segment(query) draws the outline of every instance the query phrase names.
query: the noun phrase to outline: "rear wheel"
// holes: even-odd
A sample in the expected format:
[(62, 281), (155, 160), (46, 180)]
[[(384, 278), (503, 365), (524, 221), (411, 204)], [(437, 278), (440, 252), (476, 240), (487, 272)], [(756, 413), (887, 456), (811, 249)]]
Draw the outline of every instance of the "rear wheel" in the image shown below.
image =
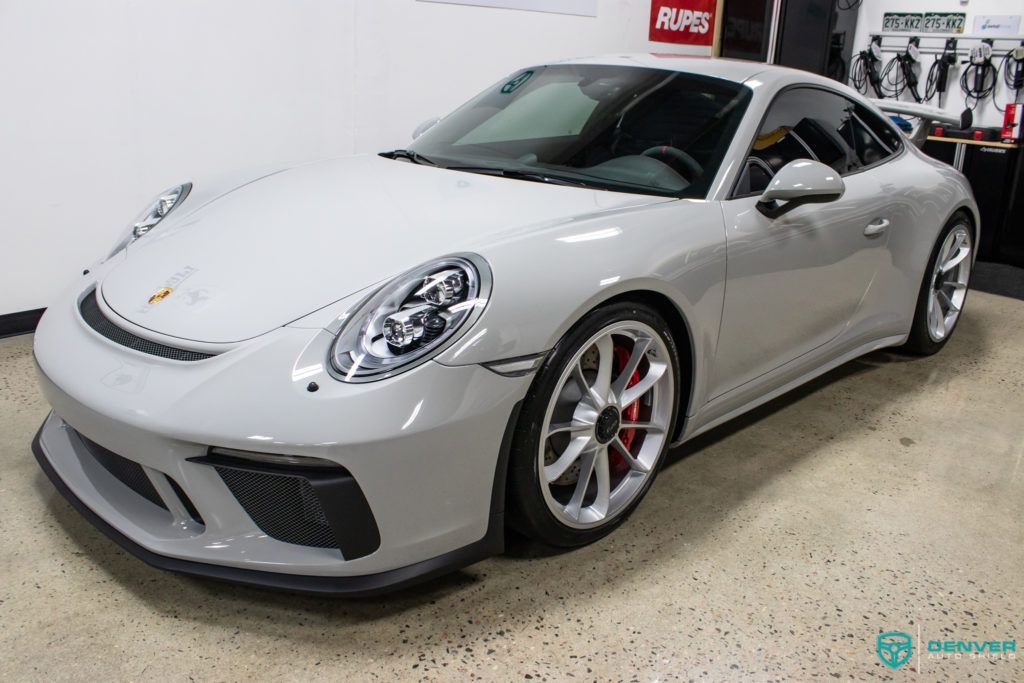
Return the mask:
[(973, 232), (967, 216), (958, 212), (946, 225), (938, 238), (922, 283), (910, 336), (903, 348), (916, 354), (929, 355), (938, 352), (946, 343), (956, 327), (966, 299), (973, 260)]
[(649, 488), (671, 440), (678, 393), (678, 366), (676, 348), (667, 324), (654, 310), (639, 304), (622, 303), (599, 309), (586, 317), (561, 340), (539, 372), (524, 403), (513, 447), (509, 483), (510, 520), (514, 528), (534, 539), (556, 546), (572, 547), (589, 543), (611, 531), (629, 515)]

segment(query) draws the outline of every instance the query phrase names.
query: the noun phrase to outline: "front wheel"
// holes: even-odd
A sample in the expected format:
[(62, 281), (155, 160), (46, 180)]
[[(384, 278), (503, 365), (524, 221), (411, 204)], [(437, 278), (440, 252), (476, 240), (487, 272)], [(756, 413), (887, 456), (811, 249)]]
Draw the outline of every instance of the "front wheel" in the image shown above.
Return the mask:
[(623, 303), (600, 308), (587, 316), (562, 339), (549, 356), (524, 401), (513, 446), (509, 477), (509, 511), (512, 526), (533, 539), (555, 546), (568, 547), (584, 545), (605, 535), (626, 518), (650, 487), (671, 440), (678, 394), (678, 365), (676, 347), (667, 324), (655, 310), (641, 304)]
[(946, 343), (956, 327), (966, 299), (973, 260), (973, 235), (971, 226), (966, 215), (958, 212), (946, 225), (938, 238), (922, 283), (910, 335), (903, 349), (922, 355), (930, 355), (938, 352)]

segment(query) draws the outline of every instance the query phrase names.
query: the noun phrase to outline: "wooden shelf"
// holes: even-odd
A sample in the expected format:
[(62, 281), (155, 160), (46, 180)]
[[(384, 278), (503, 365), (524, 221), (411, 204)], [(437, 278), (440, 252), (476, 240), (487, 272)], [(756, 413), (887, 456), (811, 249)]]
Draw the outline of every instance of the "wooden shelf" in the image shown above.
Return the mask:
[(943, 137), (930, 135), (926, 138), (930, 141), (952, 143), (960, 143), (977, 146), (991, 147), (1007, 149), (1015, 149), (1019, 148), (1020, 144), (1015, 144), (992, 141), (979, 141), (971, 139), (966, 139)]

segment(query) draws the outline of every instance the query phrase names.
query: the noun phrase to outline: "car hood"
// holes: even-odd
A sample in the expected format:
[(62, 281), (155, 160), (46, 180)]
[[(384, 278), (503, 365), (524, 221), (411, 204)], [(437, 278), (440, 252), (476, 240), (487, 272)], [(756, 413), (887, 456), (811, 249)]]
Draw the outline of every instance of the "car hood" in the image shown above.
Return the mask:
[[(445, 170), (371, 155), (329, 160), (296, 167), (255, 180), (200, 206), (189, 207), (188, 201), (162, 225), (128, 249), (127, 257), (102, 279), (101, 294), (112, 310), (132, 323), (160, 334), (207, 343), (231, 343), (258, 336), (435, 257), (483, 248), (488, 241), (507, 231), (667, 200), (659, 197), (590, 190)], [(151, 297), (166, 287), (173, 292), (150, 304)]]

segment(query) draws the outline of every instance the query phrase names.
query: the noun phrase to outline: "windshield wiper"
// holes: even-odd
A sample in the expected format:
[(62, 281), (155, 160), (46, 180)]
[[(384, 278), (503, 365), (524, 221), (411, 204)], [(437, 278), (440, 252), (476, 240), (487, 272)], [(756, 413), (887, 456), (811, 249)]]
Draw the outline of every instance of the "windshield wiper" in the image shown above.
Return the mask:
[(568, 186), (585, 187), (592, 187), (591, 183), (573, 178), (548, 174), (541, 171), (533, 171), (517, 169), (509, 169), (484, 166), (446, 166), (448, 170), (468, 172), (538, 182)]
[(414, 151), (405, 149), (398, 149), (380, 153), (380, 156), (392, 159), (405, 159), (414, 163), (435, 166), (439, 166), (439, 164), (420, 154)]

